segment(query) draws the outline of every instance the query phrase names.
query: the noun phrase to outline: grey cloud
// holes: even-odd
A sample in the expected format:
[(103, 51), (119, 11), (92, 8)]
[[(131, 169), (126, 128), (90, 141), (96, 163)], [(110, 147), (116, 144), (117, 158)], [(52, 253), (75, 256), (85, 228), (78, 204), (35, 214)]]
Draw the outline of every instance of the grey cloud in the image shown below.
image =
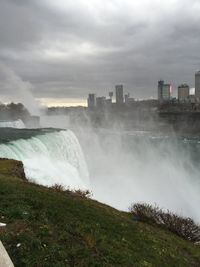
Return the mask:
[(19, 49), (21, 45), (21, 49), (26, 49), (26, 45), (31, 45), (32, 42), (38, 40), (40, 35), (40, 31), (37, 31), (37, 27), (38, 23), (30, 7), (26, 6), (21, 6), (16, 5), (9, 1), (2, 0), (0, 4), (0, 37), (1, 35), (0, 42), (0, 48), (13, 49)]
[(157, 1), (152, 1), (152, 6), (145, 0), (133, 2), (139, 4), (132, 7), (132, 1), (112, 0), (106, 2), (94, 1), (97, 6), (92, 6), (90, 1), (77, 0), (76, 5), (71, 1), (65, 1), (66, 6), (62, 9), (49, 4), (45, 1), (30, 0), (26, 1), (12, 0), (2, 0), (0, 4), (0, 59), (21, 76), (23, 80), (30, 81), (33, 85), (31, 89), (35, 97), (85, 97), (90, 90), (104, 95), (107, 89), (112, 89), (116, 83), (123, 82), (127, 90), (135, 97), (145, 97), (156, 96), (156, 84), (158, 79), (162, 78), (177, 85), (182, 82), (187, 82), (194, 87), (194, 72), (200, 67), (199, 44), (200, 38), (198, 25), (200, 19), (197, 15), (200, 9), (198, 1), (177, 0), (172, 2), (162, 1), (159, 5)]

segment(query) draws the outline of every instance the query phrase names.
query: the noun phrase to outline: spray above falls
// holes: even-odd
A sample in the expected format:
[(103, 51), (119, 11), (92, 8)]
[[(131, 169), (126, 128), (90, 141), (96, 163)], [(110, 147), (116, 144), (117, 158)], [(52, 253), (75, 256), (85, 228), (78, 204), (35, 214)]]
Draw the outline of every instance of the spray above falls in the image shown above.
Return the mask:
[(0, 61), (0, 79), (1, 97), (1, 101), (6, 102), (4, 103), (13, 102), (19, 102), (24, 104), (29, 110), (33, 115), (39, 115), (40, 112), (39, 109), (40, 108), (38, 103), (35, 99), (32, 94), (33, 85), (29, 82), (28, 81), (24, 81), (16, 72), (4, 63), (4, 62)]
[(57, 184), (62, 185), (66, 188), (77, 189), (84, 189), (89, 188), (89, 176), (87, 166), (79, 143), (76, 137), (72, 131), (66, 130), (68, 131), (59, 131), (35, 136), (28, 139), (21, 139), (3, 144), (0, 145), (0, 157), (13, 159), (22, 161), (24, 165), (26, 177), (30, 180), (42, 185), (49, 186)]

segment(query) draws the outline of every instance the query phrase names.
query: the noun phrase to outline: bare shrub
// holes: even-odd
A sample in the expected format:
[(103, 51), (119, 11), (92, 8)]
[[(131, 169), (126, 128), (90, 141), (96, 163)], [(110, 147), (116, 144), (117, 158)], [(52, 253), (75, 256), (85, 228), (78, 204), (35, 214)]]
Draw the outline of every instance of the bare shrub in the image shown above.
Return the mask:
[(60, 184), (54, 184), (51, 188), (56, 191), (59, 192), (64, 192), (65, 190), (64, 186)]
[(90, 198), (92, 194), (91, 193), (89, 190), (83, 190), (77, 189), (79, 190), (74, 190), (73, 193), (77, 196), (81, 197), (82, 198)]
[(195, 222), (190, 218), (185, 218), (173, 213), (169, 211), (165, 212), (157, 206), (153, 206), (149, 204), (141, 203), (136, 203), (138, 204), (133, 204), (129, 209), (131, 213), (142, 221), (147, 222), (154, 223), (160, 225), (162, 225), (169, 230), (181, 237), (187, 240), (189, 240), (193, 242), (197, 242), (200, 241), (200, 226), (195, 224)]
[(76, 196), (83, 198), (89, 198), (93, 195), (92, 194), (89, 190), (80, 190), (82, 189), (74, 190), (70, 190), (69, 186), (68, 188), (66, 188), (62, 185), (58, 184), (55, 184), (49, 188), (53, 189), (55, 191), (59, 192), (63, 192)]
[(153, 206), (149, 204), (144, 204), (136, 203), (138, 204), (133, 204), (129, 209), (132, 214), (138, 218), (143, 221), (148, 222), (160, 223), (159, 220), (159, 216), (160, 210), (157, 206)]

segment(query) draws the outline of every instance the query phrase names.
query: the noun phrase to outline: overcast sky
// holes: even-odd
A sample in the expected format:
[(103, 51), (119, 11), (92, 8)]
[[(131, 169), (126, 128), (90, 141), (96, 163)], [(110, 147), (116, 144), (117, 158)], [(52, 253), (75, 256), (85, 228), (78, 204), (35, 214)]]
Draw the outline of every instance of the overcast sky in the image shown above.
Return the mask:
[[(82, 103), (89, 92), (94, 92), (98, 95), (104, 95), (114, 89), (115, 84), (122, 83), (126, 92), (130, 92), (132, 97), (139, 98), (157, 97), (157, 81), (162, 78), (167, 82), (171, 82), (175, 88), (181, 83), (186, 82), (194, 88), (194, 72), (200, 68), (200, 1), (196, 0), (88, 0), (0, 0), (0, 96), (4, 102), (16, 97), (16, 86), (20, 91), (20, 85), (25, 90), (30, 90), (35, 98), (46, 104), (67, 103)], [(8, 79), (10, 74), (13, 79)]]

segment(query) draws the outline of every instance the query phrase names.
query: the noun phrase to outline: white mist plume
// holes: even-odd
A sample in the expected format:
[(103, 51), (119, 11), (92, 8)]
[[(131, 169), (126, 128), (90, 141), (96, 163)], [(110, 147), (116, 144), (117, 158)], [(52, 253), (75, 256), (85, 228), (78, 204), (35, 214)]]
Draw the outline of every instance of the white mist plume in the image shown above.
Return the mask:
[(32, 95), (31, 90), (32, 86), (30, 82), (24, 81), (10, 68), (5, 64), (2, 62), (0, 62), (0, 86), (1, 90), (0, 92), (1, 102), (19, 102), (25, 105), (26, 108), (30, 111), (32, 115), (38, 115), (39, 113), (39, 105)]
[(91, 177), (92, 189), (95, 198), (101, 201), (123, 210), (128, 208), (131, 203), (142, 202), (146, 202), (152, 204), (156, 203), (163, 208), (176, 212), (182, 215), (191, 217), (200, 223), (200, 214), (198, 204), (200, 201), (200, 192), (199, 169), (194, 163), (191, 157), (189, 149), (183, 148), (184, 144), (174, 138), (167, 140), (163, 137), (155, 141), (149, 134), (145, 137), (140, 133), (132, 132), (131, 134), (116, 132), (111, 133), (103, 131), (101, 132), (81, 132), (79, 139), (86, 156)]
[[(52, 126), (66, 128), (72, 128), (78, 138), (84, 152), (89, 170), (91, 179), (91, 189), (95, 198), (102, 202), (106, 203), (122, 210), (127, 210), (131, 203), (140, 202), (155, 203), (164, 209), (168, 209), (185, 216), (190, 216), (200, 223), (200, 213), (198, 205), (200, 201), (200, 191), (199, 168), (192, 157), (192, 150), (191, 146), (180, 139), (173, 132), (170, 138), (156, 133), (133, 131), (125, 131), (125, 129), (117, 127), (106, 129), (93, 129), (90, 124), (81, 127), (76, 122), (70, 123), (69, 117), (65, 116), (53, 116), (51, 117), (43, 117), (41, 123), (48, 127)], [(199, 147), (197, 139), (196, 146)]]

